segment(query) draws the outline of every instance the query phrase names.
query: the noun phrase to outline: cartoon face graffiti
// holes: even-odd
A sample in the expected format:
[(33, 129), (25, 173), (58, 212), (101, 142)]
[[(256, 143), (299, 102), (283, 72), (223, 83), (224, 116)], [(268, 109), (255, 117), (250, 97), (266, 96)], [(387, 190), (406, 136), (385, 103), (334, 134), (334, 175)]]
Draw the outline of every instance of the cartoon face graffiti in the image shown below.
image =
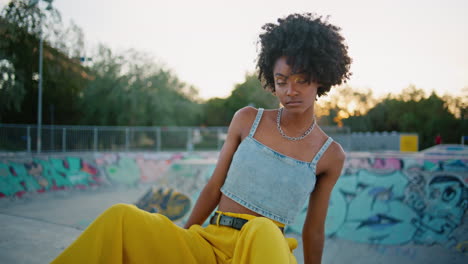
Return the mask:
[(467, 207), (468, 203), (467, 190), (464, 185), (462, 181), (457, 178), (453, 176), (447, 176), (438, 176), (431, 180), (428, 186), (428, 212), (429, 212), (436, 216), (445, 216), (449, 213), (454, 211), (454, 209), (461, 209), (464, 211)]
[(406, 205), (394, 197), (394, 194), (391, 188), (375, 187), (369, 187), (360, 192), (351, 202), (348, 209), (348, 213), (346, 221), (337, 232), (337, 236), (346, 239), (366, 243), (391, 244), (398, 244), (407, 242), (411, 240), (415, 231), (412, 221), (417, 217), (416, 213)]
[(453, 230), (461, 224), (463, 216), (468, 205), (468, 188), (466, 188), (461, 180), (454, 176), (446, 175), (441, 175), (433, 178), (429, 183), (427, 189), (427, 199), (426, 209), (421, 219), (416, 223), (419, 228), (415, 238), (418, 243), (429, 244), (440, 243), (445, 244), (449, 241), (453, 240), (450, 236)]

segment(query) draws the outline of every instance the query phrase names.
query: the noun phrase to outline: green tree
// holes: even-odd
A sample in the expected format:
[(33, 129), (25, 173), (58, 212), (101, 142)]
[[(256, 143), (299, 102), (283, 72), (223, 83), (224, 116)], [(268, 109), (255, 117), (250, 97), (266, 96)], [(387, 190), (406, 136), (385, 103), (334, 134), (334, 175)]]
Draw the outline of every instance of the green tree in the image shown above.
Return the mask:
[(33, 57), (35, 54), (32, 47), (37, 47), (38, 40), (34, 34), (38, 30), (41, 13), (39, 9), (33, 8), (28, 10), (25, 3), (21, 1), (12, 1), (1, 11), (0, 24), (0, 32), (2, 36), (0, 40), (0, 59), (2, 62), (2, 73), (2, 85), (0, 101), (0, 121), (5, 122), (9, 121), (7, 117), (12, 113), (18, 113), (21, 111), (25, 97), (31, 93), (31, 88), (33, 84), (33, 67), (38, 64), (33, 62)]
[(226, 99), (220, 98), (211, 98), (203, 104), (204, 119), (203, 124), (207, 126), (228, 126), (230, 121), (226, 112)]
[(279, 102), (275, 96), (270, 92), (263, 89), (260, 82), (255, 74), (246, 74), (244, 82), (236, 85), (228, 98), (223, 99), (221, 98), (213, 98), (204, 103), (204, 118), (203, 124), (210, 126), (228, 126), (236, 111), (246, 106), (252, 106), (258, 108), (278, 108)]
[(24, 91), (24, 86), (21, 82), (21, 80), (16, 79), (16, 72), (14, 66), (10, 61), (6, 59), (2, 59), (0, 62), (0, 100), (0, 122), (2, 115), (3, 117), (6, 111), (14, 111), (18, 112), (20, 109), (21, 103), (24, 97), (25, 89)]
[(85, 86), (89, 76), (85, 68), (81, 66), (78, 60), (71, 60), (66, 55), (50, 45), (46, 39), (57, 34), (55, 25), (61, 23), (60, 15), (57, 10), (43, 10), (36, 6), (28, 6), (26, 1), (13, 0), (7, 4), (1, 13), (0, 22), (0, 30), (2, 37), (0, 41), (0, 61), (2, 61), (2, 69), (7, 69), (6, 74), (2, 74), (0, 83), (2, 83), (0, 102), (0, 121), (14, 123), (36, 123), (37, 117), (38, 80), (39, 35), (42, 30), (44, 37), (43, 62), (43, 124), (51, 123), (52, 119), (59, 124), (71, 124), (76, 123), (79, 117), (78, 100), (80, 92)]
[(226, 113), (228, 120), (232, 119), (232, 118), (236, 111), (243, 107), (248, 106), (252, 106), (258, 108), (276, 108), (279, 106), (279, 102), (275, 96), (270, 92), (263, 89), (260, 82), (255, 74), (246, 74), (244, 82), (236, 85), (230, 96), (227, 98), (225, 106), (226, 106)]
[(94, 57), (94, 63), (91, 69), (95, 78), (84, 91), (82, 101), (83, 114), (82, 123), (86, 124), (105, 125), (173, 126), (178, 125), (192, 126), (200, 123), (202, 112), (201, 105), (191, 99), (196, 98), (197, 90), (192, 86), (187, 85), (179, 80), (174, 74), (155, 63), (153, 59), (147, 54), (131, 50), (126, 51), (120, 54), (113, 54), (109, 48), (101, 45)]
[(366, 114), (376, 103), (371, 90), (367, 89), (362, 89), (358, 90), (346, 85), (332, 88), (331, 92), (326, 96), (319, 98), (316, 105), (315, 112), (319, 119), (319, 124), (331, 126), (334, 125), (342, 126), (343, 125), (341, 121), (344, 118), (348, 118), (354, 116), (360, 116)]
[(56, 35), (52, 41), (51, 39), (51, 44), (62, 52), (67, 56), (78, 61), (81, 57), (86, 55), (85, 48), (85, 38), (83, 30), (77, 25), (72, 21), (71, 21), (69, 26), (65, 29), (58, 30)]
[(422, 90), (410, 86), (397, 96), (389, 95), (368, 111), (366, 115), (360, 116), (354, 116), (343, 120), (344, 124), (350, 127), (352, 131), (392, 131), (414, 133), (419, 134), (420, 149), (424, 149), (433, 145), (435, 136), (440, 133), (445, 143), (457, 143), (463, 130), (462, 124), (462, 120), (456, 118), (454, 114), (448, 109), (447, 104), (444, 100), (433, 92), (427, 98)]

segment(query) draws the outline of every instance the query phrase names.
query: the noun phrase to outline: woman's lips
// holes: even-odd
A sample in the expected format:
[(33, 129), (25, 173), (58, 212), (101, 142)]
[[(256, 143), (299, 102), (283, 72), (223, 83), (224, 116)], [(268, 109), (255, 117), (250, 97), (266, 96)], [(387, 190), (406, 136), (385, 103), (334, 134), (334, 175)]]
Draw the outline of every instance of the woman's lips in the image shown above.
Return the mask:
[(297, 105), (301, 104), (301, 101), (290, 101), (285, 104), (289, 105)]

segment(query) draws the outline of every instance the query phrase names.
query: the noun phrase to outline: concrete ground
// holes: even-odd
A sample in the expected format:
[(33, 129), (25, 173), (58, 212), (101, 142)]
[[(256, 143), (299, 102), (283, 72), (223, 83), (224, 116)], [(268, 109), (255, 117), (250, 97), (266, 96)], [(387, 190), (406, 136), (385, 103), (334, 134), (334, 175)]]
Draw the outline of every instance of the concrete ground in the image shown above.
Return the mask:
[[(21, 198), (0, 198), (0, 263), (7, 264), (11, 263), (20, 264), (49, 263), (65, 248), (73, 242), (86, 227), (101, 213), (110, 206), (117, 203), (134, 203), (148, 190), (149, 186), (142, 186), (133, 188), (115, 188), (92, 190), (59, 191), (25, 196)], [(296, 253), (302, 264), (302, 252), (296, 249)]]
[(149, 187), (131, 188), (88, 190), (60, 191), (26, 196), (19, 199), (4, 198), (0, 199), (0, 263), (48, 263), (77, 238), (84, 228), (108, 207), (116, 203), (135, 203)]
[[(82, 231), (87, 226), (101, 213), (110, 206), (117, 203), (135, 203), (151, 187), (147, 185), (130, 188), (121, 188), (111, 187), (106, 188), (66, 191), (59, 191), (37, 194), (28, 194), (21, 198), (0, 198), (0, 264), (21, 264), (48, 263), (76, 239)], [(468, 257), (467, 253), (453, 252), (448, 256), (445, 247), (435, 245), (430, 247), (415, 245), (390, 246), (363, 244), (332, 238), (326, 238), (322, 264), (356, 263), (361, 264), (385, 264), (389, 263), (408, 264), (423, 263), (427, 264), (452, 263), (468, 263)], [(296, 235), (287, 234), (288, 237), (296, 237), (299, 243), (298, 247), (294, 252), (299, 263), (303, 263), (303, 255), (300, 237)]]

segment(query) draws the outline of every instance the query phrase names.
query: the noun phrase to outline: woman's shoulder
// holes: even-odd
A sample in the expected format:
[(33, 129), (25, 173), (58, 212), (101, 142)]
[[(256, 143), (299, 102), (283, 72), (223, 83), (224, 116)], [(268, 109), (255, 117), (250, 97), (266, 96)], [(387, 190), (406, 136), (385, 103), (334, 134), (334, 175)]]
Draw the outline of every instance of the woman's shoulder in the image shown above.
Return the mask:
[(237, 134), (238, 134), (243, 138), (248, 134), (258, 112), (258, 109), (255, 108), (250, 106), (247, 106), (237, 110), (232, 119), (230, 126), (230, 130), (231, 130)]
[(236, 111), (235, 116), (245, 117), (248, 116), (255, 116), (257, 113), (258, 111), (259, 110), (251, 106), (246, 106)]
[(342, 147), (338, 142), (334, 141), (330, 144), (329, 148), (330, 156), (333, 157), (333, 160), (345, 161), (346, 156), (345, 152)]
[(276, 113), (278, 109), (271, 109), (257, 108), (250, 106), (246, 106), (236, 111), (235, 115), (239, 115), (246, 116), (255, 117), (260, 109), (263, 111), (263, 114), (270, 113)]
[(322, 138), (322, 146), (331, 138), (332, 140), (320, 159), (317, 169), (317, 175), (327, 175), (325, 174), (335, 175), (331, 178), (339, 177), (339, 172), (336, 171), (341, 169), (346, 159), (346, 155), (343, 149), (339, 143), (330, 137), (320, 129), (321, 134)]
[(241, 124), (245, 125), (253, 122), (258, 112), (258, 109), (255, 108), (250, 106), (246, 106), (236, 111), (236, 112), (233, 117), (231, 124)]
[(332, 140), (325, 153), (323, 158), (326, 159), (336, 161), (343, 161), (346, 157), (346, 155), (341, 145), (331, 137), (324, 132), (320, 127), (319, 129), (320, 133), (323, 138), (324, 144), (325, 144), (328, 139)]

